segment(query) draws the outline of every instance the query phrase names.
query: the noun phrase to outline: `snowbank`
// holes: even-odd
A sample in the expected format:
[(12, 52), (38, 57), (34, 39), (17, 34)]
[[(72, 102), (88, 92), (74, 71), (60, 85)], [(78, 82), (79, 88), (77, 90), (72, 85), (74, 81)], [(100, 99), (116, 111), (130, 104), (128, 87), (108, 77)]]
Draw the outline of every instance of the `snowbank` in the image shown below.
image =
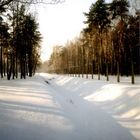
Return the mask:
[(81, 97), (85, 100), (92, 103), (92, 104), (96, 105), (101, 109), (102, 109), (110, 115), (122, 126), (128, 129), (134, 137), (140, 140), (140, 77), (136, 76), (136, 84), (134, 85), (131, 84), (131, 78), (129, 77), (121, 77), (121, 83), (119, 83), (115, 82), (115, 78), (114, 76), (110, 77), (110, 82), (106, 82), (104, 77), (102, 81), (94, 80), (88, 80), (90, 79), (72, 77), (52, 75), (47, 75), (50, 79), (53, 77), (55, 83), (63, 88), (69, 90), (67, 91), (71, 91), (71, 94), (75, 94)]
[(111, 82), (107, 82), (104, 80), (99, 81), (95, 79), (94, 80), (81, 78), (77, 78), (60, 75), (38, 74), (35, 77), (24, 80), (0, 80), (0, 139), (3, 140), (73, 140), (134, 140), (140, 140), (140, 132), (139, 134), (140, 126), (140, 87), (139, 80), (137, 80), (137, 84), (132, 85), (128, 82), (128, 78), (122, 78), (123, 82), (119, 84), (113, 81), (113, 77)]

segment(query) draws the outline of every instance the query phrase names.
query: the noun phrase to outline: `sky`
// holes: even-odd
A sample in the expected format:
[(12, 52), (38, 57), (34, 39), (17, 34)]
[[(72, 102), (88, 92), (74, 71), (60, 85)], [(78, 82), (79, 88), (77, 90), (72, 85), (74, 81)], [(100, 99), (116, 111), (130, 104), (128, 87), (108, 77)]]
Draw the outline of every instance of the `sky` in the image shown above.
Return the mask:
[(87, 20), (86, 19), (84, 16), (83, 12), (88, 12), (90, 5), (96, 0), (65, 0), (65, 2), (60, 4), (52, 5), (41, 5), (37, 7), (36, 8), (37, 12), (40, 31), (42, 35), (43, 38), (42, 41), (41, 59), (44, 61), (49, 59), (50, 55), (52, 52), (52, 48), (56, 45), (65, 45), (67, 41), (74, 39), (76, 37), (77, 37), (84, 27), (84, 25), (83, 21)]
[[(41, 47), (42, 47), (41, 52), (41, 57), (42, 61), (48, 60), (52, 52), (53, 47), (57, 45), (65, 45), (67, 41), (73, 40), (74, 38), (79, 36), (80, 32), (81, 32), (85, 25), (84, 25), (83, 21), (87, 20), (86, 19), (83, 13), (86, 12), (88, 12), (90, 7), (93, 2), (94, 4), (96, 0), (65, 0), (65, 2), (63, 3), (58, 4), (54, 5), (37, 5), (35, 9), (37, 14), (37, 17), (39, 24), (40, 31), (43, 37)], [(110, 0), (106, 0), (106, 2), (112, 1)]]

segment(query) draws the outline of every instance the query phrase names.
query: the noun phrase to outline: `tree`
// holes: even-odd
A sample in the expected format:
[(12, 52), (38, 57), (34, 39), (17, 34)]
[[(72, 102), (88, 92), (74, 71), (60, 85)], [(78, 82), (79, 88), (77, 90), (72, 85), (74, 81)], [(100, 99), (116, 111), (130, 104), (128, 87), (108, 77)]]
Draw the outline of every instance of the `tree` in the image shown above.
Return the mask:
[(38, 30), (38, 24), (36, 22), (35, 18), (30, 14), (26, 16), (25, 15), (25, 20), (23, 22), (23, 27), (24, 25), (23, 29), (24, 41), (26, 41), (25, 44), (26, 49), (26, 53), (28, 64), (29, 76), (31, 77), (33, 72), (33, 68), (35, 64), (34, 62), (35, 58), (35, 54), (38, 53), (38, 50), (35, 48), (40, 47), (39, 44), (41, 40), (41, 35)]
[(99, 0), (94, 4), (92, 4), (90, 8), (89, 13), (85, 13), (86, 18), (87, 16), (87, 21), (84, 23), (88, 24), (88, 27), (87, 27), (90, 31), (90, 29), (92, 30), (94, 28), (98, 30), (98, 32), (100, 40), (99, 42), (100, 42), (98, 50), (99, 50), (98, 53), (98, 78), (100, 81), (101, 65), (102, 61), (101, 63), (102, 46), (102, 34), (104, 30), (110, 22), (110, 20), (108, 18), (109, 14), (107, 10), (108, 9), (107, 5), (106, 5), (104, 0)]
[(126, 34), (126, 43), (127, 47), (125, 51), (127, 54), (127, 61), (126, 63), (130, 66), (132, 66), (129, 69), (129, 70), (131, 74), (131, 83), (133, 84), (135, 83), (134, 74), (134, 73), (139, 74), (139, 58), (140, 60), (139, 51), (139, 21), (138, 17), (136, 17), (130, 16), (128, 22), (128, 24)]
[(113, 0), (113, 1), (110, 5), (110, 9), (112, 17), (112, 19), (116, 19), (115, 20), (117, 19), (118, 23), (117, 21), (119, 29), (118, 40), (119, 41), (116, 47), (117, 47), (117, 59), (116, 57), (117, 63), (117, 81), (120, 82), (120, 61), (121, 57), (120, 59), (121, 50), (123, 47), (123, 42), (122, 42), (124, 37), (124, 33), (123, 30), (125, 22), (125, 17), (127, 16), (128, 10), (129, 5), (127, 0)]
[(21, 78), (26, 78), (26, 76), (29, 72), (29, 76), (32, 76), (36, 69), (36, 66), (39, 64), (40, 48), (41, 35), (39, 31), (38, 30), (38, 24), (36, 21), (35, 17), (30, 14), (26, 14), (26, 9), (25, 5), (21, 5), (17, 3), (17, 5), (13, 5), (11, 15), (9, 15), (12, 28), (11, 36), (10, 51), (10, 53), (12, 53), (11, 61), (9, 61), (9, 64), (11, 64), (11, 67), (9, 69), (10, 77), (12, 72), (13, 76), (13, 80), (16, 73), (16, 77), (19, 70), (20, 70), (21, 76)]
[(3, 21), (1, 18), (0, 23), (0, 66), (1, 78), (3, 78), (3, 69), (5, 71), (5, 67), (3, 68), (3, 65), (5, 60), (3, 59), (4, 57), (4, 50), (3, 52), (4, 48), (4, 47), (8, 47), (8, 42), (9, 44), (8, 40), (10, 36), (9, 37), (8, 29), (9, 31), (8, 25), (4, 22)]

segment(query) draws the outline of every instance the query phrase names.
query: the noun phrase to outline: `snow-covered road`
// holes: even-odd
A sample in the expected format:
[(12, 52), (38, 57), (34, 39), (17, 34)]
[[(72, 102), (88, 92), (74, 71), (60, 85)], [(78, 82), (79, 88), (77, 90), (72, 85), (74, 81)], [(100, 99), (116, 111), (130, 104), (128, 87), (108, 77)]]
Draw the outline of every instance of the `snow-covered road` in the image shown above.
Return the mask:
[[(10, 80), (12, 81), (2, 80), (0, 82), (0, 140), (73, 140), (124, 140), (140, 140), (139, 133), (134, 134), (129, 127), (124, 126), (107, 111), (97, 104), (92, 101), (93, 97), (87, 96), (85, 94), (91, 95), (96, 88), (98, 89), (105, 85), (105, 82), (100, 82), (100, 84), (94, 83), (92, 89), (87, 86), (91, 86), (91, 82), (87, 80), (83, 83), (79, 81), (74, 80), (70, 78), (55, 77), (41, 74), (26, 80)], [(137, 120), (137, 123), (140, 124), (140, 120)], [(86, 87), (82, 86), (84, 84), (86, 84)], [(139, 85), (135, 87), (138, 89)], [(91, 94), (87, 93), (91, 91)], [(48, 80), (49, 84), (46, 82)], [(138, 130), (140, 125), (138, 125)], [(136, 129), (135, 127), (132, 129)], [(72, 84), (68, 85), (65, 84)], [(76, 87), (73, 86), (76, 85)]]

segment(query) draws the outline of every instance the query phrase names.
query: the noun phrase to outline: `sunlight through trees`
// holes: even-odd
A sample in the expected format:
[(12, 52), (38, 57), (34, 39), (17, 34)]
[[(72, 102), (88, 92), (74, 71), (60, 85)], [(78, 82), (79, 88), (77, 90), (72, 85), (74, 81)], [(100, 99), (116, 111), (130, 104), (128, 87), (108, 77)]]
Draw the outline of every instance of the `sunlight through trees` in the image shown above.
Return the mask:
[(140, 50), (139, 35), (139, 15), (131, 15), (129, 11), (129, 4), (127, 0), (114, 0), (110, 3), (107, 3), (103, 0), (99, 0), (95, 3), (93, 3), (89, 9), (89, 12), (84, 14), (87, 20), (85, 22), (86, 28), (81, 31), (81, 35), (76, 40), (70, 41), (64, 46), (59, 47), (55, 47), (48, 64), (48, 72), (57, 73), (62, 73), (74, 75), (76, 76), (82, 74), (86, 74), (88, 78), (88, 74), (92, 74), (92, 78), (94, 77), (93, 74), (98, 74), (98, 78), (100, 81), (100, 74), (107, 76), (107, 82), (109, 79), (109, 75), (117, 75), (117, 81), (120, 82), (120, 76), (126, 75), (127, 76), (131, 75), (131, 81), (133, 85), (135, 83), (134, 74), (140, 74), (140, 62), (139, 64), (140, 57), (139, 48)]

